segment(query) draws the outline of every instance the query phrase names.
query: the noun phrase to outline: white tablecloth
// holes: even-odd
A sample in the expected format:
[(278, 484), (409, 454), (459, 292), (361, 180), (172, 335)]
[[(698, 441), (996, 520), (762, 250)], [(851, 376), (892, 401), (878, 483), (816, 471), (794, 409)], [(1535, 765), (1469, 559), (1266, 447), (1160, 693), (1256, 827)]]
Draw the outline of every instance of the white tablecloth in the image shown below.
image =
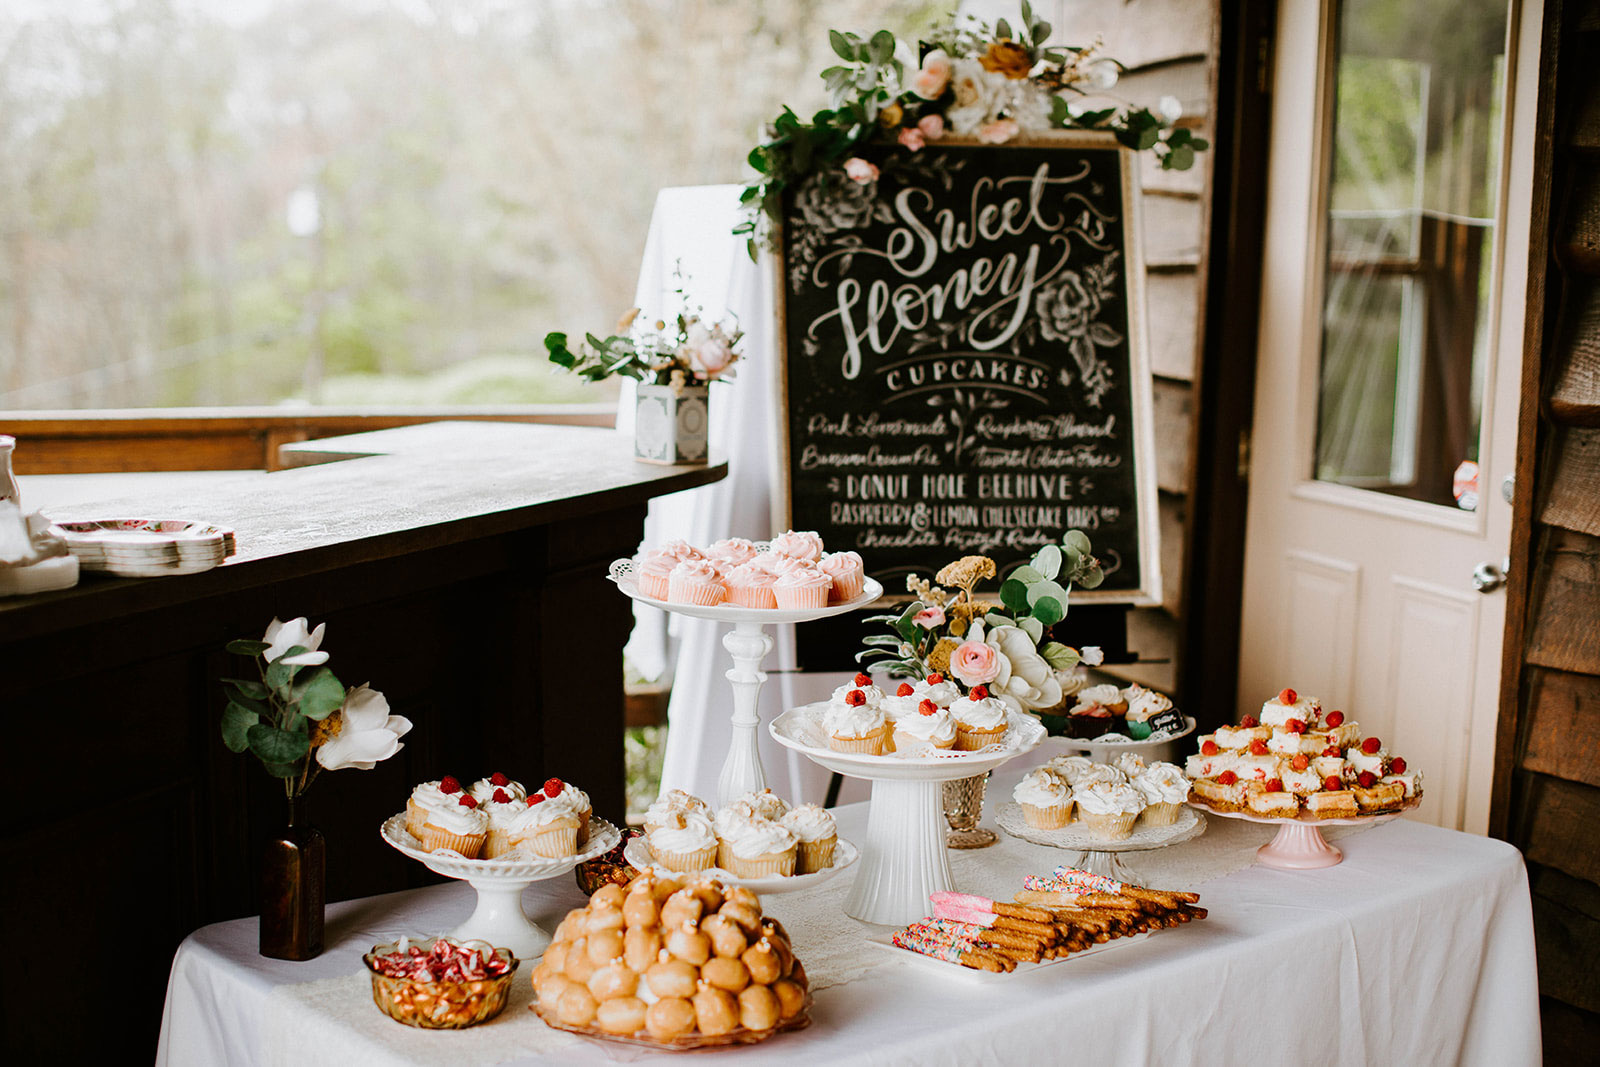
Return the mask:
[[(1531, 1064), (1539, 1061), (1539, 1020), (1529, 893), (1520, 854), (1503, 843), (1401, 819), (1339, 840), (1346, 860), (1336, 868), (1290, 873), (1253, 867), (1208, 882), (1200, 889), (1208, 920), (1034, 972), (984, 980), (955, 969), (933, 972), (884, 953), (881, 966), (816, 993), (812, 1027), (737, 1053), (740, 1062), (939, 1065), (1006, 1064), (1095, 1063)], [(286, 1035), (263, 1033), (273, 989), (360, 972), (362, 951), (400, 932), (424, 933), (451, 927), (470, 910), (470, 889), (452, 884), (330, 906), (327, 952), (306, 964), (271, 961), (256, 955), (257, 924), (252, 918), (205, 927), (183, 942), (173, 963), (161, 1033), (159, 1064), (261, 1064), (264, 1048), (284, 1049)], [(954, 854), (961, 887), (998, 896), (1028, 871), (1046, 871), (1063, 857), (1057, 851), (1004, 837), (1001, 844), (979, 853)], [(549, 928), (583, 899), (570, 877), (532, 886), (524, 900), (531, 914)], [(631, 1061), (656, 1057), (582, 1041), (526, 1063)], [(839, 811), (842, 834), (860, 841), (865, 829), (865, 804)], [(445, 1035), (428, 1035), (440, 1063), (469, 1064)], [(310, 1041), (296, 1062), (332, 1062)], [(798, 955), (805, 960), (808, 929), (790, 924)], [(840, 916), (835, 926), (868, 935), (879, 930)], [(1017, 775), (998, 778), (991, 808)], [(513, 1006), (517, 1025), (539, 1025), (528, 1012)], [(381, 1048), (367, 1048), (359, 1062), (382, 1063)], [(1212, 848), (1205, 837), (1170, 850)]]

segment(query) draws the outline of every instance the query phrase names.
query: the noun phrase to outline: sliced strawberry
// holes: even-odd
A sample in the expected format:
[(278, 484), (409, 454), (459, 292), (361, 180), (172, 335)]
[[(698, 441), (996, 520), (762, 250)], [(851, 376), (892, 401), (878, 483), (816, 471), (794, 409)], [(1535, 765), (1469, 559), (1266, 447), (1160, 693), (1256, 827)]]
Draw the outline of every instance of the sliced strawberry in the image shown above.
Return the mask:
[(1335, 775), (1329, 775), (1323, 781), (1323, 788), (1328, 791), (1338, 791), (1342, 789), (1343, 785), (1341, 779)]
[(493, 802), (502, 804), (511, 803), (511, 797), (504, 789), (496, 788), (492, 796)]
[(908, 683), (901, 683), (897, 688), (896, 695), (900, 697), (906, 697), (914, 694), (914, 689), (912, 685)]
[(1214, 756), (1218, 754), (1220, 750), (1218, 745), (1212, 740), (1208, 740), (1202, 743), (1200, 751), (1203, 756)]
[(989, 698), (990, 694), (987, 685), (981, 684), (972, 688), (969, 694), (969, 699), (976, 701)]
[(1238, 779), (1237, 774), (1231, 770), (1226, 770), (1217, 776), (1216, 780), (1219, 784), (1226, 785), (1231, 785), (1236, 783)]
[(856, 686), (860, 687), (864, 687), (871, 684), (871, 678), (867, 674), (858, 672), (854, 677), (853, 681)]
[(1335, 709), (1326, 716), (1326, 724), (1331, 728), (1336, 728), (1340, 726), (1344, 723), (1345, 719), (1344, 712)]
[(1277, 699), (1279, 703), (1285, 706), (1291, 706), (1297, 703), (1298, 699), (1298, 695), (1294, 689), (1285, 687), (1278, 695)]
[(1284, 728), (1286, 732), (1296, 734), (1303, 734), (1306, 730), (1306, 723), (1300, 719), (1292, 718), (1285, 723)]
[(1270, 792), (1283, 792), (1283, 783), (1281, 779), (1277, 778), (1273, 778), (1266, 781), (1266, 789)]
[(1292, 768), (1296, 771), (1305, 771), (1309, 764), (1309, 758), (1305, 753), (1300, 753), (1295, 755), (1291, 761)]
[(477, 800), (469, 794), (463, 793), (461, 797), (457, 800), (458, 805), (467, 807), (474, 810), (478, 805)]
[(1259, 726), (1259, 721), (1256, 717), (1247, 715), (1242, 718), (1240, 722), (1241, 728), (1251, 729)]
[(931, 699), (922, 699), (918, 706), (919, 715), (928, 716), (934, 715), (939, 710), (937, 705)]
[(863, 706), (866, 702), (866, 695), (861, 689), (852, 689), (845, 695), (845, 703), (850, 706)]
[(452, 776), (445, 776), (439, 783), (440, 791), (446, 794), (453, 794), (461, 791), (462, 787), (459, 781)]
[(1257, 738), (1251, 741), (1249, 747), (1249, 752), (1254, 755), (1267, 755), (1268, 749), (1265, 740)]
[(550, 778), (543, 785), (543, 792), (547, 797), (554, 798), (560, 794), (564, 787), (562, 781), (558, 778)]
[(1364, 739), (1361, 745), (1361, 751), (1368, 755), (1373, 755), (1377, 754), (1381, 747), (1381, 741), (1376, 737), (1369, 737)]
[(1360, 787), (1365, 789), (1369, 789), (1377, 782), (1377, 776), (1369, 771), (1361, 771), (1357, 778), (1357, 782)]
[(1407, 765), (1405, 759), (1397, 756), (1390, 761), (1390, 769), (1392, 774), (1405, 774)]
[(934, 673), (927, 676), (927, 681), (930, 686), (935, 685), (942, 684), (945, 680), (943, 675), (938, 673)]

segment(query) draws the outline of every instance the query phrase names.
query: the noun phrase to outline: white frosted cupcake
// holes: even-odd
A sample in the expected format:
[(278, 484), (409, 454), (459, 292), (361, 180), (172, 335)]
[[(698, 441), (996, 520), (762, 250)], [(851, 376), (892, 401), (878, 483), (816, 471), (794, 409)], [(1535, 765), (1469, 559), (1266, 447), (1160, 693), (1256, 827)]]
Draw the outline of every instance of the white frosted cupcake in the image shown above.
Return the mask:
[(950, 711), (939, 706), (931, 699), (924, 698), (920, 701), (918, 713), (898, 717), (892, 725), (894, 750), (898, 752), (914, 751), (920, 746), (930, 746), (935, 749), (946, 750), (954, 748), (957, 740), (958, 726)]
[(823, 718), (823, 726), (829, 737), (829, 747), (835, 751), (873, 755), (882, 755), (890, 746), (890, 728), (882, 711), (867, 704), (864, 695), (859, 697), (859, 704), (853, 694), (847, 694), (845, 700), (831, 703)]
[(1099, 784), (1124, 785), (1128, 783), (1128, 777), (1120, 768), (1111, 764), (1092, 763), (1090, 767), (1081, 774), (1073, 784), (1075, 789), (1084, 786)]
[(785, 814), (779, 822), (796, 838), (797, 846), (795, 874), (815, 873), (832, 866), (837, 843), (837, 826), (833, 815), (816, 804), (805, 804), (796, 807)]
[(958, 686), (940, 673), (932, 673), (914, 685), (919, 699), (930, 699), (940, 707), (948, 708), (963, 696)]
[(1077, 805), (1080, 820), (1092, 837), (1105, 841), (1120, 840), (1129, 837), (1140, 814), (1146, 806), (1144, 796), (1130, 785), (1098, 782), (1083, 788), (1074, 790), (1073, 797)]
[(1190, 788), (1189, 781), (1181, 769), (1174, 764), (1158, 762), (1150, 766), (1140, 775), (1133, 779), (1132, 785), (1140, 791), (1147, 804), (1140, 817), (1143, 824), (1151, 826), (1170, 825), (1175, 822), (1187, 799)]
[(1122, 752), (1109, 762), (1122, 772), (1130, 782), (1146, 771), (1146, 764), (1143, 758), (1135, 752)]
[(788, 876), (795, 872), (798, 842), (795, 835), (786, 827), (770, 820), (752, 819), (735, 819), (725, 825), (727, 836), (718, 831), (719, 847), (717, 853), (719, 864), (737, 877), (766, 877), (776, 875)]
[(497, 858), (513, 851), (511, 826), (526, 808), (526, 798), (514, 796), (504, 788), (496, 788), (489, 799), (479, 804), (479, 810), (483, 811), (488, 820), (488, 834), (481, 851), (482, 858)]
[(488, 834), (488, 818), (470, 794), (460, 793), (455, 804), (430, 808), (421, 827), (420, 839), (423, 847), (430, 852), (450, 848), (465, 858), (478, 858)]
[(700, 812), (672, 812), (668, 817), (669, 821), (650, 830), (647, 834), (647, 844), (655, 861), (674, 873), (692, 873), (710, 868), (717, 860), (718, 840), (710, 819)]
[(513, 820), (510, 829), (512, 846), (533, 855), (548, 858), (560, 858), (576, 854), (579, 820), (576, 809), (571, 802), (559, 797), (552, 799), (540, 792), (530, 795), (523, 812)]
[(1005, 703), (989, 695), (986, 686), (980, 685), (973, 688), (969, 694), (954, 701), (949, 709), (957, 724), (957, 739), (955, 748), (960, 751), (975, 751), (1002, 740), (1007, 732), (1007, 707)]
[(884, 694), (879, 705), (886, 718), (892, 722), (902, 717), (917, 713), (922, 698), (918, 693), (914, 685), (908, 682), (899, 682), (892, 693)]
[(493, 801), (497, 791), (503, 791), (510, 800), (525, 800), (528, 792), (523, 784), (512, 779), (500, 772), (496, 772), (488, 777), (477, 781), (472, 785), (470, 792), (481, 805)]
[(441, 779), (422, 783), (415, 787), (407, 800), (406, 813), (406, 829), (414, 837), (421, 839), (423, 824), (429, 811), (438, 808), (455, 805), (463, 792), (460, 782), (451, 775)]
[(1019, 805), (1029, 826), (1041, 829), (1059, 829), (1069, 824), (1073, 805), (1073, 794), (1070, 786), (1061, 778), (1047, 768), (1041, 767), (1029, 772), (1014, 789), (1013, 797)]
[(873, 707), (880, 707), (885, 697), (884, 692), (872, 682), (870, 676), (864, 673), (857, 673), (852, 680), (838, 687), (833, 691), (832, 699), (836, 701), (842, 701), (851, 689), (858, 689), (863, 693), (867, 704)]
[(711, 814), (710, 808), (700, 799), (682, 790), (674, 789), (663, 794), (648, 807), (644, 819), (644, 825), (647, 830), (670, 823), (670, 816), (675, 813), (699, 812), (709, 818)]
[(774, 821), (780, 820), (789, 810), (788, 804), (774, 793), (771, 788), (750, 792), (736, 799), (733, 804), (746, 806), (759, 818)]
[(1087, 756), (1058, 756), (1044, 766), (1064, 778), (1067, 784), (1076, 789), (1079, 783), (1097, 764)]

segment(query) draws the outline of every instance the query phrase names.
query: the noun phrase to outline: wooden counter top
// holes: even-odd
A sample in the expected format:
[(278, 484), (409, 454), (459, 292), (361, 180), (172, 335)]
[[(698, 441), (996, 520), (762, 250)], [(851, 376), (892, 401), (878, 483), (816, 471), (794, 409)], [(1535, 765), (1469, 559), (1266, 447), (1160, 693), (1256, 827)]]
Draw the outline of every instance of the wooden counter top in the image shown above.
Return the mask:
[(86, 613), (102, 619), (168, 606), (365, 561), (380, 559), (645, 502), (652, 497), (721, 480), (727, 473), (726, 461), (697, 466), (657, 466), (633, 460), (630, 440), (610, 429), (478, 422), (440, 422), (289, 445), (282, 452), (293, 468), (268, 474), (246, 473), (219, 482), (207, 480), (201, 497), (178, 488), (49, 512), (52, 518), (168, 517), (201, 520), (234, 528), (238, 553), (218, 569), (200, 574), (141, 580), (87, 575), (74, 589), (0, 601), (0, 641), (24, 634), (34, 637), (82, 624)]

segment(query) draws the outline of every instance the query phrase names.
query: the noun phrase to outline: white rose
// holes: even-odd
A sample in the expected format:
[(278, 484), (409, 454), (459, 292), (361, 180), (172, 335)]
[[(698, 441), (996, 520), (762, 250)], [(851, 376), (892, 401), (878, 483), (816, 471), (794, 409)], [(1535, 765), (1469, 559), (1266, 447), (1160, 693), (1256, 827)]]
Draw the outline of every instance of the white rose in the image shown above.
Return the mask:
[(269, 625), (262, 640), (269, 646), (262, 654), (268, 663), (272, 663), (295, 646), (306, 648), (306, 652), (282, 660), (289, 665), (307, 666), (325, 664), (329, 658), (328, 653), (317, 651), (324, 636), (325, 624), (320, 624), (311, 631), (306, 617), (299, 617), (284, 623), (275, 617)]
[(1039, 652), (1033, 638), (1016, 626), (997, 626), (985, 631), (983, 622), (974, 623), (967, 639), (984, 641), (999, 653), (1000, 664), (999, 673), (989, 687), (991, 693), (1018, 711), (1052, 707), (1060, 703), (1063, 696), (1061, 686), (1052, 669)]
[(955, 102), (945, 113), (946, 120), (953, 132), (963, 135), (971, 135), (994, 118), (1007, 91), (1007, 78), (1002, 74), (986, 72), (977, 60), (968, 58), (955, 61), (952, 85), (955, 95)]
[(371, 690), (366, 683), (347, 692), (345, 703), (338, 713), (342, 718), (342, 726), (337, 736), (317, 748), (316, 757), (319, 764), (328, 771), (349, 768), (372, 770), (377, 763), (390, 758), (404, 747), (398, 740), (412, 729), (412, 723), (404, 717), (391, 715), (387, 700), (380, 691)]

